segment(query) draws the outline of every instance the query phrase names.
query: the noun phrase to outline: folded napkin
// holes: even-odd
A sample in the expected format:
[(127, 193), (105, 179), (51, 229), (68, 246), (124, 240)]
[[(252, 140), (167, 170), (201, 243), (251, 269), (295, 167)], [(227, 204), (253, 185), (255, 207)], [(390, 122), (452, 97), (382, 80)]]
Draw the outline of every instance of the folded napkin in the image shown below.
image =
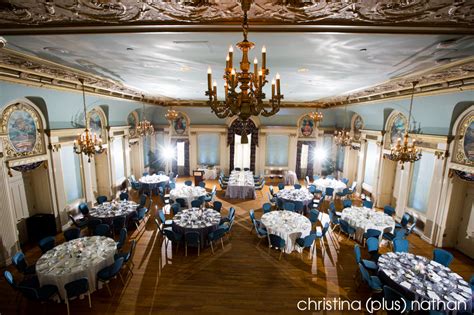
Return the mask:
[(411, 289), (411, 284), (405, 281), (404, 281), (400, 284), (403, 286), (408, 289)]

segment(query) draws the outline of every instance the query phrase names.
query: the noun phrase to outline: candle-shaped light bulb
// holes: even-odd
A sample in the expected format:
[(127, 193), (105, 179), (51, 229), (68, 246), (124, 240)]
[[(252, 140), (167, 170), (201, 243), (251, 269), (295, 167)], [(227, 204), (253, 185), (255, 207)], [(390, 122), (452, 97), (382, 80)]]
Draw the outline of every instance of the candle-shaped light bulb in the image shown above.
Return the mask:
[(264, 45), (262, 48), (262, 69), (265, 69), (266, 67), (266, 48)]
[(278, 72), (276, 75), (276, 85), (277, 95), (280, 95), (280, 76)]
[(217, 87), (217, 82), (215, 80), (213, 83), (213, 87)]
[(226, 69), (230, 68), (229, 65), (229, 61), (230, 59), (229, 54), (227, 54), (226, 59)]
[(229, 68), (232, 68), (233, 66), (233, 47), (232, 44), (229, 48), (229, 54), (228, 52), (229, 60)]
[(231, 73), (231, 86), (234, 86), (235, 84), (235, 80), (236, 72), (234, 68), (232, 68)]
[(275, 79), (272, 79), (272, 85), (271, 89), (272, 93), (272, 98), (274, 98), (275, 94)]
[(253, 63), (254, 63), (254, 74), (255, 76), (258, 72), (258, 60), (255, 56)]
[(208, 68), (208, 90), (211, 91), (212, 87), (212, 70), (210, 66)]
[(217, 98), (217, 83), (215, 80), (213, 83), (213, 92), (214, 98)]

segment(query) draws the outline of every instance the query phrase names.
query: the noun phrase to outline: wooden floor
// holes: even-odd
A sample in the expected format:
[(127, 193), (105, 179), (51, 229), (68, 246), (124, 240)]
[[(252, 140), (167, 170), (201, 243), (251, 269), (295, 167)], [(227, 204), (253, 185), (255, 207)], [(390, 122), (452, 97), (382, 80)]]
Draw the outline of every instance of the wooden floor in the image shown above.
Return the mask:
[[(305, 251), (303, 259), (295, 252), (278, 260), (279, 253), (268, 249), (266, 241), (259, 243), (255, 233), (250, 233), (249, 209), (255, 209), (257, 218), (261, 216), (261, 203), (268, 201), (257, 192), (257, 200), (223, 200), (224, 192), (218, 190), (218, 198), (224, 202), (224, 215), (232, 204), (236, 209), (236, 219), (230, 240), (225, 242), (225, 248), (219, 247), (213, 256), (210, 248), (202, 251), (199, 258), (195, 249), (190, 249), (186, 258), (182, 247), (175, 254), (175, 249), (164, 245), (163, 239), (158, 236), (152, 215), (149, 221), (138, 231), (132, 231), (131, 237), (137, 239), (138, 243), (134, 261), (134, 276), (127, 275), (125, 287), (118, 278), (111, 282), (112, 298), (105, 288), (92, 293), (92, 310), (88, 306), (87, 299), (71, 301), (72, 314), (236, 314), (242, 313), (251, 314), (259, 313), (294, 314), (301, 313), (297, 308), (297, 301), (311, 299), (318, 300), (336, 297), (349, 300), (366, 300), (371, 294), (364, 284), (357, 288), (353, 277), (357, 272), (353, 251), (354, 241), (329, 233), (324, 246), (317, 244), (316, 254), (309, 258), (309, 250)], [(15, 300), (16, 294), (1, 276), (0, 285), (0, 314), (66, 314), (66, 304), (49, 303), (40, 304), (22, 299)], [(455, 257), (451, 267), (466, 280), (474, 273), (474, 261), (453, 250)], [(414, 235), (410, 235), (411, 252), (431, 258), (433, 247)], [(37, 247), (24, 250), (30, 263), (36, 261), (41, 255)], [(210, 189), (217, 181), (209, 181), (206, 188)], [(63, 237), (58, 234), (58, 242)], [(11, 265), (8, 270), (15, 271)], [(17, 279), (21, 276), (14, 272)], [(330, 312), (334, 314), (348, 312)], [(383, 247), (382, 252), (389, 250)]]

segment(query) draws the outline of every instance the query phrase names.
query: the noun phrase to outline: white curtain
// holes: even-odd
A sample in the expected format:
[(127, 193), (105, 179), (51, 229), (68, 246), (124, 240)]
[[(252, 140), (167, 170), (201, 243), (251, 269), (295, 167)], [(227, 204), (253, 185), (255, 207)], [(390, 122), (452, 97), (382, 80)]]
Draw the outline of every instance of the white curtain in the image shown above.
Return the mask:
[(237, 135), (235, 135), (234, 144), (234, 168), (238, 167), (242, 169), (245, 168), (250, 168), (251, 143), (252, 136), (253, 135), (249, 134), (247, 135), (248, 139), (248, 143), (246, 144), (242, 144), (241, 141), (241, 136)]
[(115, 173), (117, 184), (121, 183), (125, 178), (125, 170), (124, 157), (123, 138), (116, 138), (112, 143), (112, 153), (114, 164), (115, 169)]
[(308, 157), (309, 151), (309, 145), (303, 144), (301, 148), (301, 159), (300, 164), (301, 174), (305, 175), (307, 172)]
[(179, 166), (183, 166), (185, 165), (185, 161), (184, 142), (177, 142), (177, 165)]

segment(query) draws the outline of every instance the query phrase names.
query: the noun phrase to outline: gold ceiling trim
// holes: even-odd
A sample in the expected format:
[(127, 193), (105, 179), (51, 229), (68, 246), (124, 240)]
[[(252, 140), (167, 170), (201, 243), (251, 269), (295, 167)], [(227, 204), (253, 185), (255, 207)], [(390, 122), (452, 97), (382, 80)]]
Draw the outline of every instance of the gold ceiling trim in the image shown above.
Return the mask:
[[(237, 0), (192, 0), (174, 1), (152, 0), (74, 0), (39, 1), (35, 0), (11, 0), (0, 6), (0, 29), (11, 28), (19, 28), (29, 26), (49, 27), (137, 25), (198, 25), (207, 24), (212, 25), (239, 24), (241, 15), (240, 6)], [(252, 0), (253, 4), (249, 12), (249, 20), (253, 25), (260, 24), (342, 25), (385, 26), (448, 27), (454, 26), (467, 29), (474, 27), (474, 3), (470, 1), (430, 0), (411, 0), (403, 1), (381, 0), (335, 1), (303, 0)], [(245, 2), (250, 0), (239, 0)]]

